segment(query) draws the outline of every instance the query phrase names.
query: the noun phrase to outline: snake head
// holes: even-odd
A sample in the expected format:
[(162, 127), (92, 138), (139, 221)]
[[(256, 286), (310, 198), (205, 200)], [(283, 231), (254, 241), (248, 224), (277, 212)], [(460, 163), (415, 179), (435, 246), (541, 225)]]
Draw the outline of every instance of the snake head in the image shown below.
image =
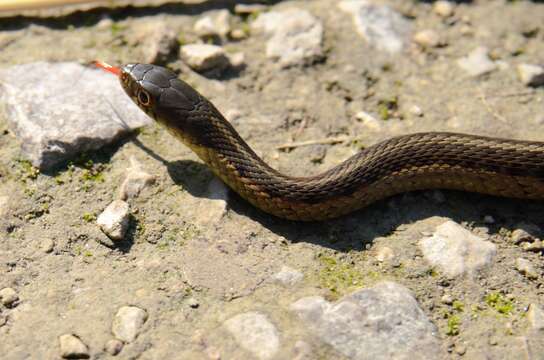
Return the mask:
[(170, 131), (187, 143), (200, 144), (206, 137), (204, 136), (209, 124), (206, 124), (206, 117), (199, 116), (204, 108), (214, 107), (208, 101), (189, 85), (178, 78), (176, 74), (170, 70), (159, 66), (148, 64), (127, 64), (122, 67), (119, 76), (123, 89), (138, 106), (151, 117), (163, 125)]

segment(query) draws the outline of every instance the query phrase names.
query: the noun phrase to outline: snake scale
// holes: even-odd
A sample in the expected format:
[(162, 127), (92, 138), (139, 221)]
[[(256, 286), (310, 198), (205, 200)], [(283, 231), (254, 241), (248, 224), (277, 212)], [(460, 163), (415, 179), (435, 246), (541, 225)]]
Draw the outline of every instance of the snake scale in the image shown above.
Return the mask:
[(259, 158), (212, 103), (168, 69), (150, 64), (131, 64), (118, 68), (103, 64), (103, 68), (118, 75), (125, 91), (139, 107), (195, 152), (211, 169), (220, 178), (242, 197), (261, 210), (282, 218), (307, 221), (326, 220), (352, 212), (380, 199), (404, 192), (427, 189), (452, 189), (508, 197), (528, 199), (544, 199), (544, 143), (485, 137), (464, 134), (439, 132), (418, 133), (392, 138), (367, 148), (322, 174), (303, 178), (287, 176), (276, 171)]

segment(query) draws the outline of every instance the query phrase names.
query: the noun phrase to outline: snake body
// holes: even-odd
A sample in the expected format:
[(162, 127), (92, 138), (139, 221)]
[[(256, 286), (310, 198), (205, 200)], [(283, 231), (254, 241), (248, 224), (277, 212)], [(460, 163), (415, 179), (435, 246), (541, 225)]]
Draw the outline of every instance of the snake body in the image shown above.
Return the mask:
[(242, 197), (261, 210), (282, 218), (308, 221), (329, 219), (349, 213), (391, 195), (410, 191), (428, 189), (451, 189), (524, 199), (544, 199), (544, 143), (485, 137), (464, 134), (439, 132), (417, 133), (393, 138), (369, 147), (322, 174), (303, 178), (286, 176), (267, 165), (247, 144), (213, 104), (169, 70), (158, 66), (143, 64), (130, 64), (121, 68), (120, 77), (123, 88), (139, 107), (194, 151), (211, 169), (220, 178)]

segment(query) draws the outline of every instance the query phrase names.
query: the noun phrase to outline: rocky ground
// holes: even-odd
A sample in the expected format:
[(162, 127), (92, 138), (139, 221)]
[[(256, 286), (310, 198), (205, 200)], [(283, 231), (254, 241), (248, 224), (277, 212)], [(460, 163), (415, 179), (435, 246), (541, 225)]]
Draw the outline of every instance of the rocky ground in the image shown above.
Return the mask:
[(544, 4), (539, 1), (480, 0), (455, 3), (414, 1), (314, 0), (243, 6), (228, 2), (149, 4), (140, 8), (95, 9), (0, 18), (0, 209), (0, 359), (110, 358), (137, 359), (544, 359), (543, 204), (448, 191), (425, 191), (397, 196), (335, 221), (309, 224), (284, 221), (259, 212), (231, 192), (184, 146), (140, 113), (122, 93), (115, 77), (86, 65), (96, 58), (110, 63), (151, 62), (166, 65), (212, 100), (261, 156), (278, 170), (295, 175), (317, 174), (367, 146), (390, 137), (411, 132), (443, 130), (544, 142)]

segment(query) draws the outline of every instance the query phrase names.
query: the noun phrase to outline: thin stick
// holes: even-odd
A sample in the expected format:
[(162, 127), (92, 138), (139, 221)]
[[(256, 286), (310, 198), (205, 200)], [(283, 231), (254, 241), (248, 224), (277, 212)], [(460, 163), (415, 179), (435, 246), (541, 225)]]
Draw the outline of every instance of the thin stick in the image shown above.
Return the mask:
[(344, 142), (357, 140), (359, 138), (355, 138), (346, 136), (338, 136), (340, 137), (335, 137), (320, 139), (297, 142), (294, 142), (282, 144), (276, 147), (276, 149), (281, 150), (286, 150), (295, 148), (300, 147), (314, 145), (335, 144)]

